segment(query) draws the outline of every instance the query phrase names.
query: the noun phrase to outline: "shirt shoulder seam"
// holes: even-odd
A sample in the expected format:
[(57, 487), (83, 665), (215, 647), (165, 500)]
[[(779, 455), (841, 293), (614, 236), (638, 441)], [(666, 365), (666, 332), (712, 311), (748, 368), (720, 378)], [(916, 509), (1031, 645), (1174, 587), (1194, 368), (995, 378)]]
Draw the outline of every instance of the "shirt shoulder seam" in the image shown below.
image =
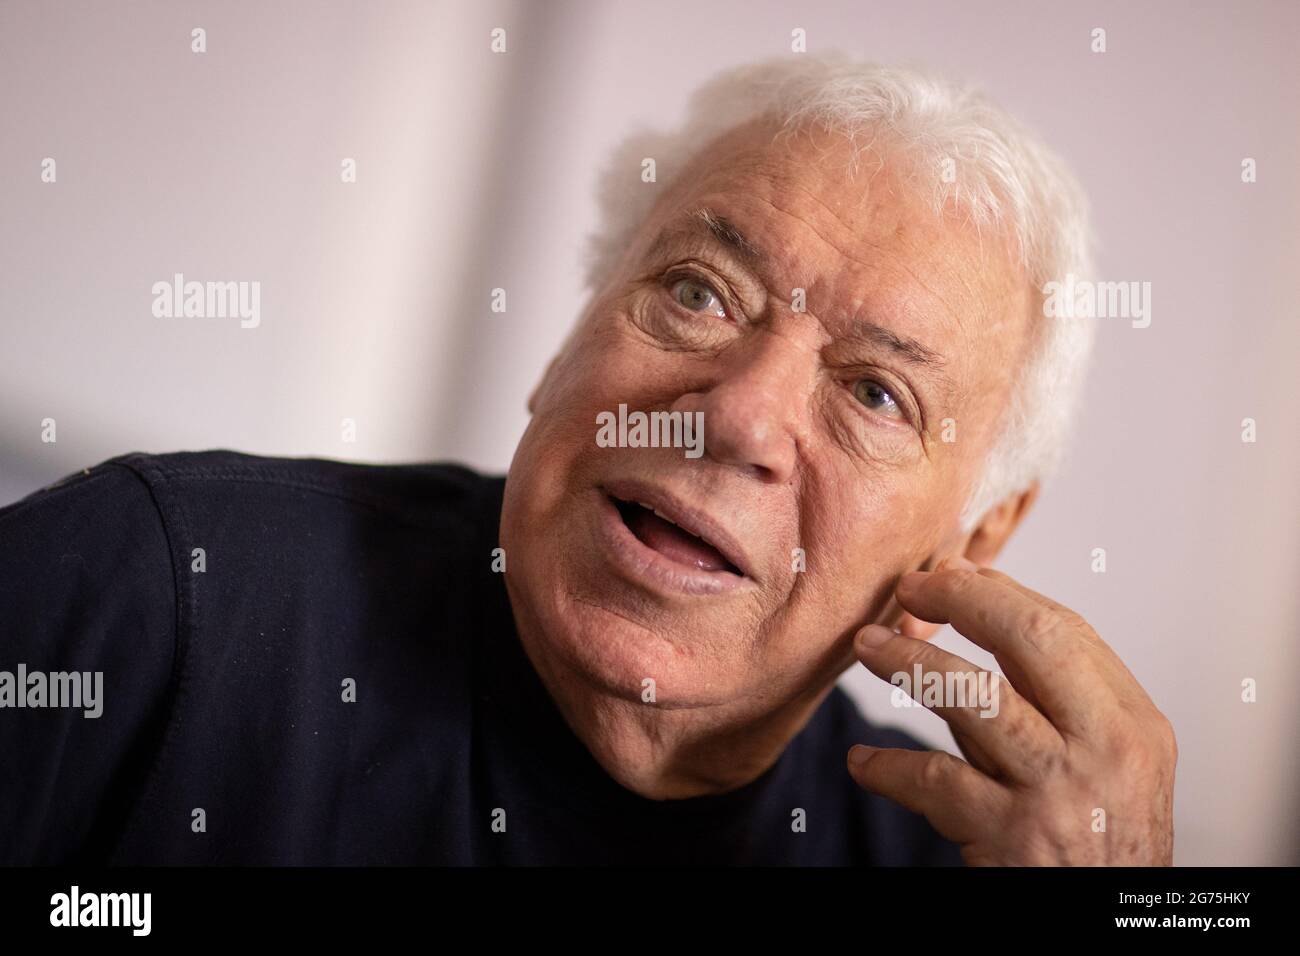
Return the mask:
[[(172, 576), (175, 613), (173, 620), (173, 660), (166, 697), (165, 727), (157, 748), (143, 779), (135, 812), (148, 802), (174, 739), (179, 700), (184, 688), (185, 669), (198, 612), (197, 594), (188, 577), (184, 576), (178, 564), (178, 532), (181, 540), (189, 540), (189, 523), (182, 503), (177, 496), (169, 501), (164, 476), (157, 474), (150, 475), (148, 467), (137, 461), (115, 459), (104, 464), (118, 466), (135, 476), (144, 486), (154, 507), (167, 547)], [(169, 519), (169, 508), (173, 513), (174, 521)]]
[[(337, 481), (325, 479), (317, 480), (278, 473), (271, 468), (255, 465), (198, 467), (160, 463), (157, 456), (134, 454), (111, 461), (142, 472), (151, 473), (156, 481), (201, 481), (234, 482), (271, 485), (310, 492), (360, 505), (389, 520), (411, 527), (426, 529), (437, 525), (403, 507), (399, 498), (344, 488)], [(452, 513), (453, 521), (473, 531), (476, 523), (463, 513)], [(468, 489), (467, 494), (477, 500), (482, 493), (482, 488)], [(440, 512), (440, 518), (445, 521), (447, 512)], [(479, 476), (482, 481), (491, 480), (484, 476)]]

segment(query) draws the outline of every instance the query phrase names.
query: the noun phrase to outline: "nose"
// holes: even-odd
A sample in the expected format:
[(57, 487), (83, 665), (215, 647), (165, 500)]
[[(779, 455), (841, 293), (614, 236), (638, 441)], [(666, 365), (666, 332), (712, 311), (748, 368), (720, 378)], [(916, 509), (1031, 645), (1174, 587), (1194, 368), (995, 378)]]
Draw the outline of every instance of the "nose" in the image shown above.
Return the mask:
[(763, 482), (779, 484), (789, 482), (795, 470), (798, 446), (797, 437), (809, 402), (814, 365), (807, 349), (781, 336), (764, 331), (742, 345), (737, 345), (716, 380), (707, 390), (685, 394), (674, 403), (673, 410), (703, 413), (704, 453), (716, 462), (737, 466)]

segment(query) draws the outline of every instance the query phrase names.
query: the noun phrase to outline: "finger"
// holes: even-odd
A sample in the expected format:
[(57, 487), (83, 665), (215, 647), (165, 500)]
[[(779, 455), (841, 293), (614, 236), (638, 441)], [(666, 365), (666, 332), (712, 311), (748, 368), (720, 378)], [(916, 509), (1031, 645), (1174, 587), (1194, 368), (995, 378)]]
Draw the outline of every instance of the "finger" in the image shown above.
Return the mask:
[(1106, 647), (1081, 615), (1072, 609), (1039, 592), (1035, 591), (1008, 574), (993, 568), (977, 564), (961, 556), (951, 556), (941, 561), (934, 570), (956, 569), (971, 571), (1004, 585), (1043, 607), (1056, 613), (1064, 623), (1077, 628), (1095, 644)]
[(950, 568), (933, 572), (913, 572), (902, 577), (896, 590), (896, 599), (907, 611), (926, 621), (951, 624), (961, 634), (993, 654), (1014, 688), (1041, 710), (1059, 729), (1082, 733), (1095, 722), (1095, 708), (1117, 708), (1117, 698), (1091, 644), (1055, 610), (990, 577), (974, 571)]
[(864, 789), (894, 801), (912, 811), (923, 815), (940, 834), (951, 841), (963, 844), (972, 842), (986, 834), (992, 822), (1000, 819), (1008, 803), (1006, 792), (998, 784), (955, 756), (943, 751), (918, 751), (894, 748), (878, 748), (856, 745), (848, 752), (849, 775)]
[(1113, 688), (1132, 705), (1150, 703), (1150, 699), (1137, 680), (1114, 651), (1091, 627), (1083, 617), (1073, 610), (1040, 593), (1029, 588), (1005, 573), (989, 568), (972, 565), (980, 574), (1015, 590), (1039, 604), (1056, 612), (1068, 626), (1073, 627), (1093, 648), (1112, 677), (1111, 683)]
[(881, 625), (869, 625), (858, 632), (854, 647), (859, 659), (873, 674), (891, 683), (946, 721), (958, 740), (973, 744), (973, 763), (990, 776), (1026, 784), (1039, 782), (1064, 752), (1065, 742), (1047, 718), (1014, 690), (1008, 681), (924, 640), (905, 637)]
[(1043, 607), (1058, 614), (1065, 623), (1077, 627), (1082, 625), (1086, 631), (1091, 632), (1081, 615), (1051, 598), (1027, 587), (1011, 576), (992, 568), (973, 565), (970, 569), (1019, 593)]

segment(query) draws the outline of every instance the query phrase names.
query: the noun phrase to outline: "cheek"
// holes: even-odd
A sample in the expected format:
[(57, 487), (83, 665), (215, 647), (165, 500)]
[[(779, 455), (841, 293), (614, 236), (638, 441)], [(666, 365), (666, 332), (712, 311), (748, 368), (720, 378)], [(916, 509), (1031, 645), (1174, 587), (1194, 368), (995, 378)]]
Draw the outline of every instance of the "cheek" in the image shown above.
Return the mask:
[[(511, 468), (521, 480), (535, 486), (581, 486), (598, 459), (596, 440), (599, 414), (616, 411), (621, 402), (637, 408), (660, 398), (666, 381), (671, 388), (673, 355), (658, 356), (638, 340), (624, 313), (608, 308), (587, 318), (548, 373)], [(541, 487), (536, 492), (545, 498)]]
[(832, 491), (821, 496), (805, 495), (802, 511), (802, 534), (806, 557), (806, 573), (798, 575), (789, 606), (791, 626), (799, 633), (812, 632), (827, 641), (848, 633), (865, 621), (879, 619), (891, 601), (893, 585), (898, 575), (920, 563), (925, 553), (917, 523), (918, 509), (899, 508), (905, 497), (879, 482), (864, 493), (856, 485), (841, 485), (839, 494)]
[(920, 563), (932, 550), (944, 531), (944, 505), (935, 500), (939, 490), (930, 486), (935, 476), (919, 477), (915, 471), (902, 472), (882, 467), (867, 475), (858, 472), (805, 489), (802, 521), (810, 575), (815, 571), (818, 589), (838, 593), (848, 592), (861, 595)]
[(701, 371), (709, 368), (707, 361), (690, 348), (667, 346), (662, 340), (650, 337), (627, 310), (637, 306), (638, 297), (630, 296), (619, 302), (620, 308), (604, 313), (593, 325), (576, 350), (572, 362), (575, 371), (565, 389), (568, 402), (581, 407), (595, 430), (594, 417), (597, 412), (613, 412), (622, 403), (641, 409), (669, 404), (697, 385)]
[(596, 412), (616, 407), (620, 390), (625, 396), (628, 377), (628, 364), (616, 336), (610, 334), (608, 325), (600, 320), (592, 320), (591, 324), (576, 333), (547, 375), (528, 428), (533, 433), (544, 433), (548, 442), (562, 441), (566, 446), (583, 437), (593, 441), (596, 430)]
[(576, 335), (570, 344), (557, 385), (566, 402), (608, 402), (609, 398), (628, 391), (639, 380), (653, 374), (654, 357), (626, 310), (632, 303), (627, 299), (623, 299), (590, 318), (587, 325)]

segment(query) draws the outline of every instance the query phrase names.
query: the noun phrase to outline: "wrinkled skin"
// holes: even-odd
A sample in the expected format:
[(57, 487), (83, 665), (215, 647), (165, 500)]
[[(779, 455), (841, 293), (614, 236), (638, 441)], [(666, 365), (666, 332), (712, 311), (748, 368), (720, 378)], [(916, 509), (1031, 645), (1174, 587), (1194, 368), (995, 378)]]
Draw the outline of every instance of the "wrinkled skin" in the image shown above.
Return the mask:
[[(997, 713), (985, 715), (977, 705), (932, 708), (950, 723), (966, 762), (942, 751), (922, 753), (855, 746), (849, 753), (850, 772), (861, 785), (925, 815), (940, 832), (962, 846), (963, 859), (971, 865), (1171, 865), (1173, 849), (1173, 789), (1177, 747), (1172, 728), (1118, 658), (1079, 615), (1004, 575), (960, 558), (950, 558), (935, 572), (912, 572), (899, 582), (898, 600), (920, 619), (951, 624), (962, 634), (994, 655), (1008, 681), (1000, 683)], [(884, 679), (897, 672), (977, 672), (971, 663), (925, 642), (873, 624), (860, 631), (856, 643), (861, 662)]]
[[(996, 505), (973, 531), (962, 532), (958, 517), (995, 434), (1031, 340), (1038, 300), (1004, 236), (980, 233), (959, 214), (935, 214), (924, 200), (930, 184), (924, 173), (886, 147), (850, 166), (850, 143), (826, 130), (774, 141), (762, 121), (736, 128), (708, 146), (663, 196), (631, 241), (610, 281), (590, 302), (530, 400), (533, 416), (510, 468), (500, 536), (509, 564), (505, 576), (524, 648), (569, 724), (602, 766), (625, 787), (656, 800), (723, 792), (752, 780), (778, 757), (856, 654), (869, 666), (934, 649), (926, 640), (953, 608), (908, 598), (896, 589), (909, 571), (932, 569), (947, 558), (991, 563), (1036, 496), (1035, 487)], [(1019, 790), (1019, 803), (1041, 812), (1005, 813), (981, 836), (961, 817), (969, 862), (1093, 861), (1098, 835), (1091, 831), (1091, 798), (1076, 791), (1082, 771), (1093, 784), (1110, 773), (1106, 796), (1129, 793), (1133, 802), (1118, 810), (1126, 834), (1140, 834), (1133, 861), (1166, 862), (1171, 824), (1159, 816), (1172, 803), (1172, 737), (1165, 721), (1117, 660), (1096, 670), (1095, 681), (1127, 681), (1114, 695), (1131, 704), (1126, 721), (1107, 715), (1107, 736), (1123, 759), (1047, 760), (1042, 792)], [(721, 526), (744, 557), (740, 584), (717, 593), (695, 593), (640, 573), (610, 556), (608, 487), (632, 478), (670, 493)], [(617, 409), (701, 412), (704, 418), (704, 456), (690, 459), (679, 448), (598, 447), (597, 415)], [(914, 805), (924, 791), (927, 814), (946, 836), (945, 800), (961, 800), (970, 779), (916, 768), (894, 754), (880, 754), (852, 772), (862, 784)], [(692, 215), (702, 208), (725, 220), (762, 253), (751, 258), (719, 239)], [(1061, 737), (1047, 720), (1013, 733), (1024, 753), (1035, 754)], [(947, 757), (994, 785), (1005, 774), (984, 752), (1003, 752), (985, 743), (977, 765)], [(902, 632), (871, 651), (854, 635), (873, 622)], [(1082, 849), (1068, 846), (1074, 803), (1089, 803), (1078, 823)], [(1038, 826), (1051, 836), (1014, 835), (1014, 826)], [(1149, 803), (1152, 816), (1145, 828), (1129, 823)], [(1068, 661), (1081, 652), (1067, 638), (1057, 642)], [(1100, 645), (1083, 623), (1069, 633)], [(1080, 698), (1086, 707), (1103, 693), (1094, 685)], [(804, 570), (795, 570), (795, 548), (804, 551)]]

